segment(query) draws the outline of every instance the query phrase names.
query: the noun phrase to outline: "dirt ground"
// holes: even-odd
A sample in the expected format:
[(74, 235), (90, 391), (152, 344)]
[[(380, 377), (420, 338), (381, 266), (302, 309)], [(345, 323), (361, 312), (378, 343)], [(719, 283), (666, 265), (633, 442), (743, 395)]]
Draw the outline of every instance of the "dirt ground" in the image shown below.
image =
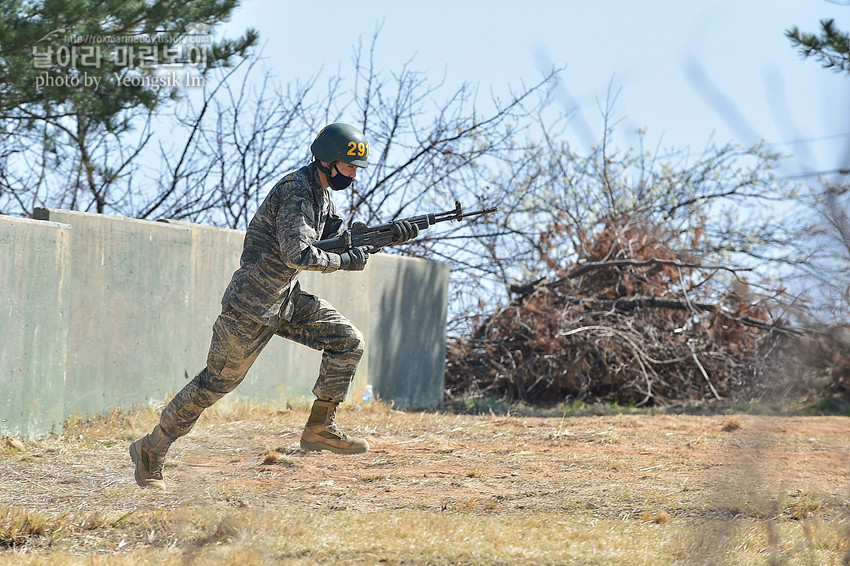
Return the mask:
[[(306, 407), (282, 411), (238, 405), (208, 410), (191, 433), (173, 446), (165, 468), (168, 491), (147, 490), (136, 487), (127, 450), (129, 442), (152, 428), (157, 412), (146, 408), (92, 421), (70, 423), (62, 435), (19, 444), (8, 441), (0, 454), (0, 510), (23, 510), (51, 517), (81, 517), (115, 526), (130, 516), (196, 506), (211, 510), (241, 509), (354, 511), (411, 510), (505, 514), (517, 512), (576, 513), (589, 518), (640, 519), (657, 522), (768, 515), (794, 520), (816, 515), (827, 520), (840, 520), (850, 509), (850, 417), (793, 417), (740, 414), (698, 415), (655, 413), (544, 417), (508, 415), (469, 416), (436, 412), (404, 412), (380, 404), (361, 409), (343, 406), (337, 419), (341, 427), (370, 441), (370, 452), (353, 456), (301, 452), (297, 442), (307, 415)], [(142, 548), (146, 534), (117, 533), (115, 539), (80, 528), (61, 540), (73, 540), (75, 552), (103, 552), (103, 548)], [(27, 542), (38, 553), (38, 539)]]

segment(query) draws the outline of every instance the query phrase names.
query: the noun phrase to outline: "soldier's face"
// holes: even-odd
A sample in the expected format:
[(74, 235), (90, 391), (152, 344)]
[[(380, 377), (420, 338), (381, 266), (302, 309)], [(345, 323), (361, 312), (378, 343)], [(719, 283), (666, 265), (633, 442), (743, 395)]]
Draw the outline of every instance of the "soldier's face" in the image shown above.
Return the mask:
[(335, 165), (338, 172), (345, 176), (355, 179), (356, 177), (357, 167), (343, 162), (339, 162)]

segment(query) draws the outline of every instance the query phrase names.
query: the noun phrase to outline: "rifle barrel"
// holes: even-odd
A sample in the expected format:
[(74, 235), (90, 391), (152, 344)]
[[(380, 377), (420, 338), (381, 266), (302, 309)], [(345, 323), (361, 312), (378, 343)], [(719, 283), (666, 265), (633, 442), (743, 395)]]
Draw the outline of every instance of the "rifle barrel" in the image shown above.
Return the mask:
[(462, 214), (461, 217), (467, 217), (479, 215), (492, 213), (497, 211), (498, 209), (496, 206), (491, 208), (487, 208), (477, 211), (465, 213)]
[(491, 213), (497, 211), (498, 207), (486, 208), (481, 210), (469, 212), (463, 212), (459, 202), (458, 202), (455, 209), (447, 212), (439, 213), (434, 215), (435, 221), (434, 223), (455, 220), (460, 220), (464, 218)]

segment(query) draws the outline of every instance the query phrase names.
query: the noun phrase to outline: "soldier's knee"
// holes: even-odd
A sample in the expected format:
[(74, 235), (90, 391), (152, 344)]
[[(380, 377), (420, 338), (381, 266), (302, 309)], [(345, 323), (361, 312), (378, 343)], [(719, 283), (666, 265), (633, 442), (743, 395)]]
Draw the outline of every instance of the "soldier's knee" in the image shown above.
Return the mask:
[(349, 345), (350, 343), (349, 352), (358, 354), (362, 356), (365, 348), (365, 341), (364, 337), (362, 333), (359, 329), (352, 325), (351, 330), (349, 337)]
[(206, 397), (208, 397), (213, 403), (232, 391), (239, 385), (244, 377), (244, 375), (230, 376), (225, 376), (220, 373), (216, 374), (207, 367), (197, 377), (199, 387)]

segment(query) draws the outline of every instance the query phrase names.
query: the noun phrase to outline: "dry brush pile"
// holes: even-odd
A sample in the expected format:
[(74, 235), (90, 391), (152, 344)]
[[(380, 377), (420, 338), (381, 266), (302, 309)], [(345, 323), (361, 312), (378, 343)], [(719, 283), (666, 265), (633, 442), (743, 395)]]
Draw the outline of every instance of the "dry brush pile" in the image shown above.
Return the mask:
[(850, 392), (850, 373), (846, 345), (834, 339), (835, 333), (806, 331), (788, 327), (785, 320), (773, 317), (740, 278), (719, 286), (713, 277), (724, 267), (702, 265), (695, 257), (684, 256), (669, 245), (670, 235), (651, 225), (631, 225), (624, 219), (611, 219), (595, 237), (583, 240), (584, 259), (558, 271), (555, 280), (540, 280), (510, 289), (516, 296), (510, 305), (489, 316), (469, 337), (451, 340), (448, 349), (447, 387), (449, 396), (493, 396), (543, 405), (574, 401), (653, 405), (687, 402), (750, 400), (801, 393), (812, 387), (816, 377), (824, 378), (831, 388)]

